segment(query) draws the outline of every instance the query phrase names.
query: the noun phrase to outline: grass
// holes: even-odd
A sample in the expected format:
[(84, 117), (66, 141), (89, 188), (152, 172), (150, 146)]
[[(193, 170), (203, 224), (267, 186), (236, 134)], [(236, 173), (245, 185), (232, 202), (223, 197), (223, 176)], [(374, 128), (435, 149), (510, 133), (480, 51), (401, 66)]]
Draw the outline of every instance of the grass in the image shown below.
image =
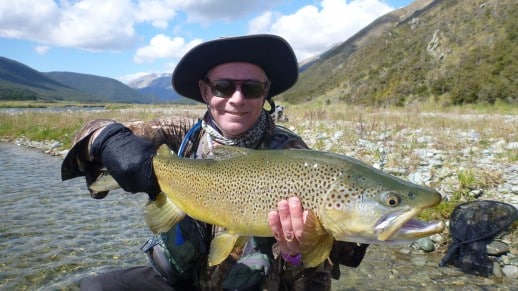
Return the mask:
[[(31, 111), (15, 113), (0, 113), (0, 138), (12, 140), (22, 136), (35, 141), (55, 140), (61, 143), (63, 149), (67, 149), (71, 147), (71, 143), (74, 133), (90, 120), (95, 119), (113, 119), (121, 122), (135, 120), (151, 120), (163, 116), (168, 116), (164, 112), (188, 110), (194, 106), (170, 105), (155, 106), (143, 105), (119, 104), (105, 104), (101, 105), (107, 110), (79, 111), (35, 112)], [(11, 107), (12, 102), (6, 103), (0, 102), (0, 108), (36, 108), (27, 106), (22, 103), (17, 103), (22, 107)], [(65, 107), (74, 105), (69, 103), (63, 104), (59, 104), (54, 103), (42, 105), (46, 108), (51, 107)], [(73, 106), (88, 107), (93, 105), (76, 104)]]
[[(329, 151), (352, 156), (383, 169), (402, 169), (404, 173), (411, 173), (427, 160), (419, 155), (443, 155), (444, 168), (454, 169), (452, 173), (444, 174), (442, 168), (432, 170), (433, 182), (428, 186), (439, 188), (445, 179), (450, 179), (457, 185), (452, 195), (439, 206), (429, 211), (425, 211), (421, 216), (427, 218), (447, 217), (458, 203), (472, 199), (469, 192), (474, 189), (487, 189), (501, 182), (502, 173), (491, 169), (477, 168), (478, 160), (483, 158), (481, 150), (503, 142), (518, 142), (518, 106), (489, 105), (454, 107), (442, 107), (432, 103), (418, 104), (404, 108), (382, 108), (351, 106), (338, 103), (328, 104), (317, 101), (300, 105), (285, 105), (285, 112), (290, 121), (280, 123), (296, 132), (314, 149)], [(167, 116), (202, 115), (205, 106), (173, 105), (155, 105), (105, 104), (105, 111), (77, 111), (0, 113), (0, 138), (13, 140), (21, 136), (37, 141), (54, 140), (63, 144), (62, 149), (71, 148), (71, 140), (75, 132), (89, 120), (100, 118), (107, 118), (119, 121), (146, 120)], [(500, 149), (493, 162), (504, 164), (516, 163), (518, 159), (518, 149)], [(0, 108), (17, 107), (31, 106), (29, 104), (0, 103)], [(61, 107), (75, 105), (54, 103), (43, 106)], [(446, 178), (437, 179), (443, 174)]]

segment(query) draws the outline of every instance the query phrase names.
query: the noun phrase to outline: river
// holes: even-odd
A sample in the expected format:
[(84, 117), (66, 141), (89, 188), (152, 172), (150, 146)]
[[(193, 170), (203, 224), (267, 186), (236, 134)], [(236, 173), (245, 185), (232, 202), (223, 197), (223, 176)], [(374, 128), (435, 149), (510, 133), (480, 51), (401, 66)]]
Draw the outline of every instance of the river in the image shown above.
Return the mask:
[(147, 263), (145, 255), (140, 252), (139, 247), (151, 234), (144, 223), (142, 206), (146, 200), (146, 195), (133, 195), (121, 191), (112, 193), (102, 200), (91, 199), (82, 178), (62, 182), (60, 176), (61, 158), (53, 157), (9, 143), (0, 143), (0, 258), (0, 290), (34, 290), (77, 289), (82, 279), (95, 273)]
[[(0, 143), (0, 290), (77, 290), (81, 280), (96, 273), (148, 263), (146, 256), (138, 249), (151, 234), (145, 225), (143, 217), (143, 206), (147, 199), (146, 195), (130, 194), (120, 191), (115, 191), (102, 200), (91, 199), (82, 178), (63, 182), (60, 178), (61, 158), (50, 156), (9, 143)], [(437, 268), (443, 253), (423, 253), (408, 246), (396, 247), (370, 246), (362, 263), (358, 268), (342, 267), (342, 275), (339, 281), (333, 281), (333, 290), (511, 290), (518, 285), (518, 279), (491, 277), (487, 278), (467, 275), (452, 267)]]

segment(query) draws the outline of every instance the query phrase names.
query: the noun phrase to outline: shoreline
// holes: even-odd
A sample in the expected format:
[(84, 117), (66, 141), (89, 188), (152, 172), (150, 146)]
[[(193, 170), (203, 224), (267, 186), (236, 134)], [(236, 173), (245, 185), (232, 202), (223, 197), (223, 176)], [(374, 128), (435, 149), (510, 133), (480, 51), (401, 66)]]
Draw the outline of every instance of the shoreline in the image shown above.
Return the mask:
[(63, 145), (61, 143), (55, 140), (37, 141), (33, 141), (23, 136), (14, 139), (0, 138), (0, 142), (13, 143), (19, 146), (23, 146), (23, 147), (38, 151), (51, 156), (61, 157), (64, 158), (69, 151), (67, 148), (66, 150), (60, 149)]

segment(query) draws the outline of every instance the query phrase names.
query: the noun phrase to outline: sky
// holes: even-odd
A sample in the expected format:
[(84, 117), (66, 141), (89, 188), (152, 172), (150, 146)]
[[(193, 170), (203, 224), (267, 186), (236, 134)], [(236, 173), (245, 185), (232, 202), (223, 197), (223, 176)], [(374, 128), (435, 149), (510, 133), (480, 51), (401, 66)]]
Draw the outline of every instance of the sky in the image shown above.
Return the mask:
[(97, 75), (116, 79), (127, 82), (141, 75), (171, 73), (179, 60), (188, 50), (202, 42), (222, 37), (262, 33), (281, 35), (291, 44), (299, 62), (327, 50), (334, 44), (344, 41), (377, 18), (391, 11), (408, 5), (414, 0), (192, 0), (0, 0), (0, 55), (25, 64), (40, 72), (63, 71)]

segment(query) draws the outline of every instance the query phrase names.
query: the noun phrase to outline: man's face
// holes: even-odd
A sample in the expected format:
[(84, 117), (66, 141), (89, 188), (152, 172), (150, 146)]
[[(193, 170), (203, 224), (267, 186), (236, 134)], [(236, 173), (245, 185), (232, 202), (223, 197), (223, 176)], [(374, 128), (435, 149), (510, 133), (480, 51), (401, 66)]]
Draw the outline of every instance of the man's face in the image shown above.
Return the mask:
[[(199, 82), (202, 97), (208, 105), (209, 110), (217, 125), (222, 132), (223, 136), (230, 138), (234, 138), (240, 136), (250, 129), (257, 121), (261, 113), (267, 92), (267, 84), (263, 95), (258, 98), (246, 98), (247, 88), (248, 84), (243, 84), (244, 81), (255, 81), (266, 84), (267, 79), (265, 73), (261, 68), (251, 63), (235, 62), (222, 64), (215, 67), (210, 70), (207, 75), (208, 80)], [(214, 96), (209, 85), (205, 81), (214, 82), (220, 80), (228, 80), (235, 86), (235, 90), (226, 98)]]

